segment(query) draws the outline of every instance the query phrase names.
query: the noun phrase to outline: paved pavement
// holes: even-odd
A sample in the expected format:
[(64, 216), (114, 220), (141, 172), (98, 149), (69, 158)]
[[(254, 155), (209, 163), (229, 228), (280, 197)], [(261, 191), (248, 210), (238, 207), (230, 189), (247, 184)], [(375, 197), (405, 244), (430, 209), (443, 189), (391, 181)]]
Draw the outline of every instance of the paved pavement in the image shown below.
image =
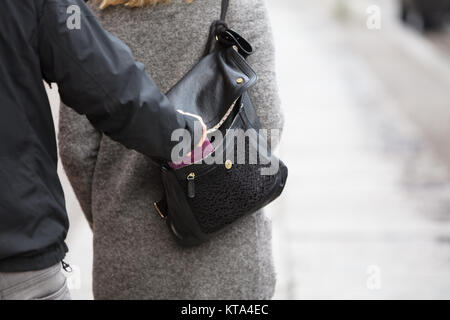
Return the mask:
[[(340, 0), (301, 1), (297, 0), (268, 0), (277, 47), (277, 68), (286, 121), (285, 131), (278, 153), (289, 166), (290, 176), (285, 192), (267, 211), (274, 224), (274, 250), (278, 276), (276, 299), (339, 298), (373, 299), (400, 298), (450, 298), (450, 187), (448, 175), (448, 149), (444, 137), (448, 113), (443, 102), (449, 96), (445, 89), (450, 83), (445, 62), (447, 50), (436, 46), (436, 38), (429, 40), (395, 23), (392, 1)], [(70, 277), (73, 298), (91, 298), (92, 236), (62, 170), (61, 171), (71, 223), (68, 240), (71, 250), (67, 260), (75, 266), (75, 274)], [(378, 31), (366, 29), (366, 8), (374, 3), (382, 9), (382, 29)], [(57, 97), (53, 91), (51, 95), (55, 117), (57, 112)], [(435, 86), (427, 85), (433, 78)]]
[[(299, 299), (330, 298), (381, 299), (394, 298), (450, 298), (449, 206), (450, 196), (445, 158), (436, 158), (432, 151), (448, 146), (429, 144), (425, 132), (448, 115), (448, 110), (442, 110), (442, 99), (449, 94), (443, 87), (450, 84), (439, 54), (426, 40), (396, 24), (394, 18), (394, 8), (386, 1), (277, 1), (269, 1), (278, 51), (278, 72), (286, 120), (286, 127), (280, 152), (290, 168), (290, 178), (283, 198), (268, 209), (274, 223), (275, 241), (274, 245), (279, 276), (276, 298)], [(371, 31), (366, 28), (366, 9), (373, 4), (380, 5), (383, 29)], [(434, 76), (443, 82), (433, 89), (434, 97), (421, 90), (417, 83)], [(428, 114), (425, 121), (421, 120), (418, 110)], [(401, 38), (401, 42), (393, 42), (394, 37)], [(408, 56), (408, 49), (415, 51)]]

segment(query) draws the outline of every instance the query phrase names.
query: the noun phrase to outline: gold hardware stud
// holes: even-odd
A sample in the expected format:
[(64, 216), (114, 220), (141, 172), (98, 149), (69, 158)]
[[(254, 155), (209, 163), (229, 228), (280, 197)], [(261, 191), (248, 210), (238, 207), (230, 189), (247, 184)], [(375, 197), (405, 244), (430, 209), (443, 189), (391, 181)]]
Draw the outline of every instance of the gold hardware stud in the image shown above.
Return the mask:
[(231, 169), (232, 165), (232, 161), (230, 160), (226, 160), (225, 163), (225, 167), (227, 170)]
[(244, 82), (244, 79), (241, 77), (240, 77), (236, 79), (236, 81), (239, 85), (240, 84)]
[(217, 35), (215, 37), (216, 41), (220, 40), (219, 39)]
[(238, 51), (238, 47), (235, 45), (233, 45), (232, 47), (237, 53)]

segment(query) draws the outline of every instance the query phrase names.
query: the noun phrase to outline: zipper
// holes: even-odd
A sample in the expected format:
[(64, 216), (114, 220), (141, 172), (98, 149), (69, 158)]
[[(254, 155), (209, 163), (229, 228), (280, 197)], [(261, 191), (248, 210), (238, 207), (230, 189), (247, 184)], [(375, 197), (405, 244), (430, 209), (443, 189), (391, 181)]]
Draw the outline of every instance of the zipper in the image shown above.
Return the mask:
[(231, 113), (234, 108), (235, 105), (239, 98), (237, 98), (231, 105), (227, 110), (226, 112), (219, 122), (214, 126), (207, 130), (207, 134), (208, 134), (220, 128), (220, 126), (224, 123)]
[(65, 271), (69, 273), (72, 272), (72, 267), (67, 263), (63, 260), (61, 262), (62, 267)]
[(195, 178), (195, 174), (196, 173), (192, 172), (188, 174), (187, 179), (187, 196), (190, 198), (194, 198), (195, 196), (195, 184), (194, 182)]

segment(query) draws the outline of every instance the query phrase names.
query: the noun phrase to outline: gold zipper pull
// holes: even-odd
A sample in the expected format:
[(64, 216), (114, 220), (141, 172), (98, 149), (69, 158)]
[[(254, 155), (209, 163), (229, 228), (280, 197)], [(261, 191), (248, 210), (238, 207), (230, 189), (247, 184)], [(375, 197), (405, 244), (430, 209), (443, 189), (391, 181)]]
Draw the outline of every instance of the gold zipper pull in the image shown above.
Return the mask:
[(188, 180), (187, 187), (187, 196), (190, 198), (194, 198), (195, 196), (195, 185), (194, 181), (195, 177), (195, 173), (193, 172), (192, 172), (188, 174), (187, 179)]

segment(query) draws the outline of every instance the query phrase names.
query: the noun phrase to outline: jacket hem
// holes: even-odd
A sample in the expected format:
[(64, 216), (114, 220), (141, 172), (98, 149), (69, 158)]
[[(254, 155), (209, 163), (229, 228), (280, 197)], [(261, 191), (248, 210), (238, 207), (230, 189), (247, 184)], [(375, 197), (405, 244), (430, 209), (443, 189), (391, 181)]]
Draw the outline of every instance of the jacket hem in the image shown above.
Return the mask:
[(35, 271), (45, 269), (50, 267), (56, 264), (61, 262), (64, 258), (68, 249), (64, 242), (60, 242), (44, 249), (36, 254), (30, 255), (22, 255), (0, 260), (0, 272), (20, 272)]

